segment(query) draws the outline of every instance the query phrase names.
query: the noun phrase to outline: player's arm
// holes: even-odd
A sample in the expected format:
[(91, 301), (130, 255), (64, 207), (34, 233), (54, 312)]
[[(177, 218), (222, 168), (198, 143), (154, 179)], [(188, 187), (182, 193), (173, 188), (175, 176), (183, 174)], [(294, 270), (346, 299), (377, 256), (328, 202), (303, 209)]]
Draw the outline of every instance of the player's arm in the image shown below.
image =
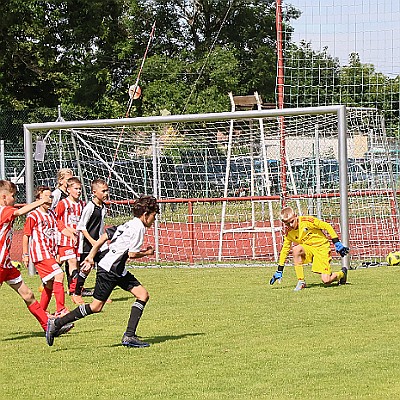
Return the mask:
[(87, 230), (80, 230), (83, 235), (93, 247), (96, 242), (96, 240), (91, 236)]
[(128, 255), (130, 260), (131, 260), (144, 257), (147, 256), (153, 255), (154, 253), (154, 248), (151, 246), (149, 246), (145, 249), (143, 249), (138, 252), (129, 252)]
[(343, 257), (346, 256), (349, 252), (349, 248), (343, 245), (339, 239), (337, 234), (332, 225), (327, 222), (315, 218), (314, 223), (318, 228), (326, 231), (330, 236), (337, 252), (338, 253)]
[(24, 215), (30, 212), (39, 207), (45, 203), (46, 203), (47, 199), (41, 199), (33, 202), (15, 210), (14, 212), (14, 216), (16, 217)]
[(286, 259), (290, 251), (292, 241), (286, 236), (285, 235), (284, 241), (279, 257), (278, 265), (277, 269), (270, 280), (270, 285), (274, 284), (277, 280), (280, 284), (283, 274), (283, 272)]
[(76, 228), (77, 231), (82, 233), (82, 234), (92, 246), (93, 246), (96, 241), (89, 233), (86, 228), (90, 218), (92, 216), (93, 212), (93, 203), (89, 202), (83, 209), (78, 222)]
[(23, 263), (27, 268), (29, 264), (29, 241), (32, 234), (32, 231), (35, 225), (36, 225), (36, 221), (30, 213), (26, 219), (23, 229), (22, 246), (22, 253), (23, 251), (22, 258)]
[(94, 258), (101, 247), (101, 246), (109, 240), (109, 236), (107, 232), (105, 232), (105, 233), (101, 235), (99, 239), (95, 242), (91, 250), (88, 255), (85, 259), (81, 264), (83, 273), (84, 272), (86, 272), (90, 271), (94, 264)]
[(26, 268), (29, 264), (29, 241), (30, 235), (24, 233), (23, 237), (22, 238), (22, 250), (23, 252), (22, 257), (22, 261)]

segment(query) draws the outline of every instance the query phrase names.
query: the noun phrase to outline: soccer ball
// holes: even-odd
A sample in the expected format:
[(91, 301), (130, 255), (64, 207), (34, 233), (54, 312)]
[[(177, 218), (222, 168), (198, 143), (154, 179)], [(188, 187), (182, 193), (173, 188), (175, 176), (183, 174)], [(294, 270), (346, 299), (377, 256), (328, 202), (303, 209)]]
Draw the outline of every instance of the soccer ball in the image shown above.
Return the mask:
[(137, 85), (131, 85), (129, 89), (129, 96), (132, 100), (132, 98), (135, 100), (139, 98), (140, 98), (141, 94), (141, 88)]
[(395, 251), (391, 252), (387, 255), (386, 260), (389, 266), (395, 266), (400, 265), (400, 251)]

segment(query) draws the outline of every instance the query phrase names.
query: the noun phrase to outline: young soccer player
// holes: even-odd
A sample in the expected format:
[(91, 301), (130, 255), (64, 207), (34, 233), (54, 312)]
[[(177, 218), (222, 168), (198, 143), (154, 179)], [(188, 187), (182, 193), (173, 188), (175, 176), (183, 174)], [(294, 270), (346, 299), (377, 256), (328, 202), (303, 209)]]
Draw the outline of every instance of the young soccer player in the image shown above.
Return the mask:
[(68, 290), (70, 295), (74, 293), (77, 280), (78, 270), (78, 241), (76, 228), (78, 223), (84, 206), (84, 202), (80, 198), (82, 190), (82, 185), (80, 180), (76, 177), (72, 177), (67, 180), (67, 187), (68, 197), (60, 201), (54, 209), (58, 223), (61, 231), (65, 228), (69, 230), (69, 232), (77, 237), (73, 239), (61, 233), (58, 249), (58, 253), (60, 257), (60, 262), (67, 261), (67, 266), (69, 273)]
[(53, 198), (52, 203), (51, 209), (55, 209), (55, 208), (60, 201), (68, 197), (67, 188), (67, 183), (68, 179), (72, 178), (74, 175), (72, 170), (68, 168), (61, 168), (57, 173), (56, 180), (57, 178), (57, 185), (55, 189), (52, 193)]
[[(91, 185), (93, 199), (84, 207), (77, 227), (77, 231), (80, 232), (79, 245), (80, 260), (83, 261), (88, 256), (90, 251), (95, 243), (104, 232), (104, 220), (106, 213), (106, 207), (104, 202), (108, 197), (109, 191), (107, 183), (101, 179), (95, 179)], [(75, 292), (70, 299), (76, 304), (84, 304), (82, 297), (82, 291), (84, 283), (88, 275), (84, 270), (79, 270)], [(95, 257), (94, 261), (97, 262), (99, 261), (98, 257)]]
[(291, 207), (284, 207), (281, 212), (281, 220), (286, 226), (284, 242), (280, 253), (278, 270), (274, 274), (270, 281), (271, 285), (282, 279), (283, 272), (285, 261), (290, 251), (292, 243), (295, 243), (292, 250), (293, 256), (294, 266), (298, 282), (294, 291), (300, 291), (306, 287), (303, 265), (305, 263), (312, 263), (312, 272), (320, 274), (323, 284), (329, 284), (337, 280), (341, 284), (345, 284), (347, 280), (347, 268), (343, 267), (340, 272), (332, 272), (330, 264), (332, 259), (329, 240), (323, 231), (326, 231), (330, 236), (337, 252), (343, 257), (349, 253), (349, 248), (344, 246), (340, 241), (336, 232), (330, 224), (312, 216), (298, 216)]
[[(52, 198), (51, 189), (46, 186), (39, 186), (36, 191), (36, 199), (39, 200), (45, 199), (46, 201), (39, 207), (28, 214), (24, 227), (23, 243), (23, 261), (26, 266), (32, 261), (38, 273), (42, 280), (44, 287), (41, 294), (40, 304), (43, 309), (47, 310), (53, 291), (56, 304), (56, 316), (61, 316), (68, 312), (65, 306), (64, 277), (64, 273), (57, 261), (57, 237), (59, 233), (55, 213), (50, 208), (52, 204)], [(72, 239), (74, 239), (74, 235), (66, 228), (61, 232)]]
[[(35, 298), (33, 293), (23, 280), (19, 270), (11, 264), (10, 253), (12, 233), (12, 228), (14, 220), (19, 216), (24, 215), (43, 205), (45, 202), (49, 202), (50, 199), (43, 198), (25, 206), (19, 209), (14, 207), (15, 201), (15, 196), (17, 189), (15, 184), (9, 181), (4, 180), (0, 180), (0, 286), (5, 282), (20, 295), (26, 304), (28, 309), (31, 313), (38, 321), (44, 330), (46, 330), (48, 319), (46, 312), (41, 307), (39, 303)], [(61, 328), (58, 334), (64, 333), (71, 329), (74, 324), (67, 324)]]
[[(142, 196), (134, 202), (133, 209), (134, 218), (126, 223), (117, 227), (112, 236), (108, 251), (98, 263), (95, 288), (92, 303), (79, 306), (68, 314), (61, 318), (49, 321), (46, 333), (46, 339), (49, 346), (53, 346), (54, 338), (60, 335), (59, 329), (63, 325), (101, 311), (112, 290), (117, 286), (131, 293), (136, 299), (132, 307), (126, 330), (122, 338), (122, 345), (129, 347), (148, 347), (149, 344), (139, 340), (136, 334), (136, 330), (149, 296), (147, 291), (136, 278), (136, 277), (126, 270), (126, 261), (154, 254), (154, 249), (150, 246), (145, 249), (141, 249), (144, 239), (145, 230), (152, 226), (159, 211), (159, 207), (155, 198), (151, 196)], [(83, 264), (85, 271), (93, 267), (95, 255), (100, 248), (110, 237), (110, 230), (108, 230), (97, 240)]]

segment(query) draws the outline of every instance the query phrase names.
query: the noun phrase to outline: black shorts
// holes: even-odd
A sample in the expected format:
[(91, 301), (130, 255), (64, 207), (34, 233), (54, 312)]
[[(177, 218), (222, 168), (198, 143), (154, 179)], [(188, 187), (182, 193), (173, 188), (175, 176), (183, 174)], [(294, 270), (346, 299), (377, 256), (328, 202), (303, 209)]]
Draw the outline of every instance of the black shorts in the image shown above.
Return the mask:
[(137, 280), (135, 276), (128, 272), (123, 276), (118, 275), (111, 271), (107, 271), (100, 267), (98, 267), (96, 276), (96, 280), (94, 292), (93, 297), (97, 300), (105, 302), (110, 296), (114, 288), (118, 286), (124, 290), (129, 291), (133, 288), (141, 285), (141, 283)]

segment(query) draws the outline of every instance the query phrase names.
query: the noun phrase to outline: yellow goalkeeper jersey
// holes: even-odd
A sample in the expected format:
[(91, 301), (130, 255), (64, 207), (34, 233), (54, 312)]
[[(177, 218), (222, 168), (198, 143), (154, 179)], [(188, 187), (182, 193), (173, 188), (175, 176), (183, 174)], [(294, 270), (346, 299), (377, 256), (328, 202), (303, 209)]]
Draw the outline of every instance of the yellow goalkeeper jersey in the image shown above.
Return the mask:
[(290, 251), (292, 243), (300, 244), (304, 244), (315, 247), (327, 246), (330, 247), (329, 240), (323, 231), (326, 231), (330, 235), (332, 239), (338, 238), (338, 235), (330, 224), (312, 216), (298, 216), (298, 225), (297, 229), (288, 228), (285, 235), (284, 241), (279, 258), (279, 265), (284, 265), (286, 259)]

